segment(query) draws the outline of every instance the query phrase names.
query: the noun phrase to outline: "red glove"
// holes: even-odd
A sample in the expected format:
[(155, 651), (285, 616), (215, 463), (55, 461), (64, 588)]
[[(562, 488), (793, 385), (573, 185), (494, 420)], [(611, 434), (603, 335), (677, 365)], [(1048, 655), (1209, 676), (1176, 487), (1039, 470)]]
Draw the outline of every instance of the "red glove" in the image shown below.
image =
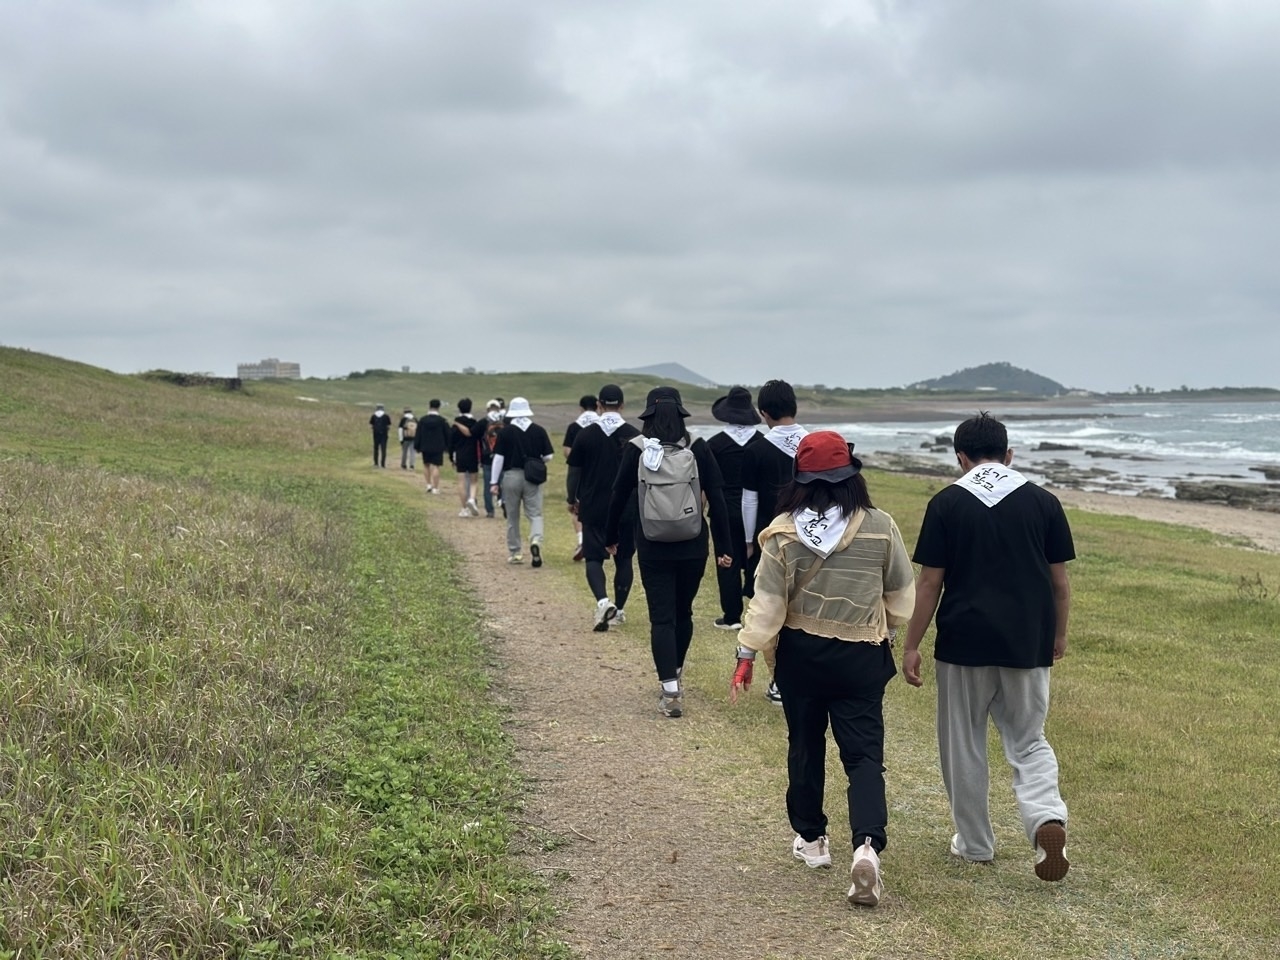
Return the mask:
[(753, 674), (754, 660), (750, 659), (738, 659), (736, 668), (731, 684), (731, 691), (736, 692), (739, 688), (744, 691), (748, 690), (752, 681)]

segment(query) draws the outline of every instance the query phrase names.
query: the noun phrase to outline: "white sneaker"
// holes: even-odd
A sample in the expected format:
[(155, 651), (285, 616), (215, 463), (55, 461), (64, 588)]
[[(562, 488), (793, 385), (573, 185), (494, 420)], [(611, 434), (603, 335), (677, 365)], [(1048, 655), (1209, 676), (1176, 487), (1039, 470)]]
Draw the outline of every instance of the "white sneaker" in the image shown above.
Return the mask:
[(874, 907), (878, 904), (883, 893), (883, 885), (880, 874), (880, 865), (878, 855), (867, 838), (855, 852), (851, 873), (852, 883), (846, 896), (850, 904)]
[(595, 612), (595, 624), (593, 628), (594, 632), (605, 632), (609, 629), (610, 621), (614, 619), (618, 611), (615, 605), (606, 597), (597, 602)]
[(458, 512), (457, 516), (464, 518), (470, 518), (472, 515), (469, 510), (464, 507)]
[(776, 681), (771, 681), (766, 689), (765, 694), (766, 699), (771, 703), (778, 706), (782, 705), (783, 698), (777, 686)]
[(829, 848), (828, 838), (824, 835), (812, 842), (806, 842), (799, 834), (793, 840), (792, 851), (796, 859), (802, 860), (811, 868), (817, 868), (830, 867), (832, 863)]
[(618, 607), (612, 622), (613, 625), (623, 625), (626, 621), (626, 617), (624, 609)]
[(992, 859), (979, 859), (971, 857), (962, 851), (959, 845), (960, 835), (957, 833), (951, 837), (950, 846), (950, 854), (969, 863), (988, 865), (992, 863)]
[(468, 511), (471, 516), (478, 517), (480, 513), (477, 503), (473, 498), (466, 501), (465, 510)]

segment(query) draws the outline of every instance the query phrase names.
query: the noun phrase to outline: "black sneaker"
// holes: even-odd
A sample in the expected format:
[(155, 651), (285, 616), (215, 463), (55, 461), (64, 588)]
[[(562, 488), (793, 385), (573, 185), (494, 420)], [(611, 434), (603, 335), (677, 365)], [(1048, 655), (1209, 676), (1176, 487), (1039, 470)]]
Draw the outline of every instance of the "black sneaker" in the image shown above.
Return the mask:
[(536, 543), (530, 543), (531, 566), (538, 569), (542, 564), (542, 560), (541, 556), (540, 545)]
[(719, 629), (726, 630), (742, 630), (742, 624), (737, 621), (730, 621), (722, 616), (716, 618), (713, 622), (713, 626)]

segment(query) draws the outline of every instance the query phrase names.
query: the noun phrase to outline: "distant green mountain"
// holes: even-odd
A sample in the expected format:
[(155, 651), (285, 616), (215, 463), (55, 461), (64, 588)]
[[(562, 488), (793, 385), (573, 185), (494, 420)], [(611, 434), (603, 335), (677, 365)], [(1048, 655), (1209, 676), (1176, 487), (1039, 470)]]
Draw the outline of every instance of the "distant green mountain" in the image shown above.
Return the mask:
[(941, 377), (911, 384), (908, 389), (948, 391), (977, 391), (1045, 397), (1049, 397), (1068, 393), (1068, 388), (1058, 382), (1028, 370), (1016, 367), (1007, 362), (996, 362), (969, 368)]

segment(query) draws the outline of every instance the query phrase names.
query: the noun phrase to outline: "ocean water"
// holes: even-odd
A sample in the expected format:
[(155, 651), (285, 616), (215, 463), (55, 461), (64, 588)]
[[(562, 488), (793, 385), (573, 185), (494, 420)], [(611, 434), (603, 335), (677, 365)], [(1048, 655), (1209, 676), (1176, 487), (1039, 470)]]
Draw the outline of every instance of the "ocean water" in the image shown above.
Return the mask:
[[(1280, 468), (1280, 401), (1239, 403), (1133, 401), (1080, 406), (991, 406), (991, 413), (1006, 423), (1016, 466), (1033, 479), (1111, 493), (1174, 496), (1174, 481), (1187, 480), (1265, 483), (1262, 467)], [(871, 465), (889, 455), (907, 456), (944, 466), (956, 463), (951, 449), (935, 452), (928, 447), (938, 436), (949, 435), (968, 413), (959, 413), (953, 418), (934, 421), (866, 421), (805, 426), (834, 429), (855, 443), (855, 450)], [(1042, 442), (1079, 448), (1061, 451), (1038, 451)], [(717, 427), (700, 427), (695, 431), (704, 436), (714, 433)]]

